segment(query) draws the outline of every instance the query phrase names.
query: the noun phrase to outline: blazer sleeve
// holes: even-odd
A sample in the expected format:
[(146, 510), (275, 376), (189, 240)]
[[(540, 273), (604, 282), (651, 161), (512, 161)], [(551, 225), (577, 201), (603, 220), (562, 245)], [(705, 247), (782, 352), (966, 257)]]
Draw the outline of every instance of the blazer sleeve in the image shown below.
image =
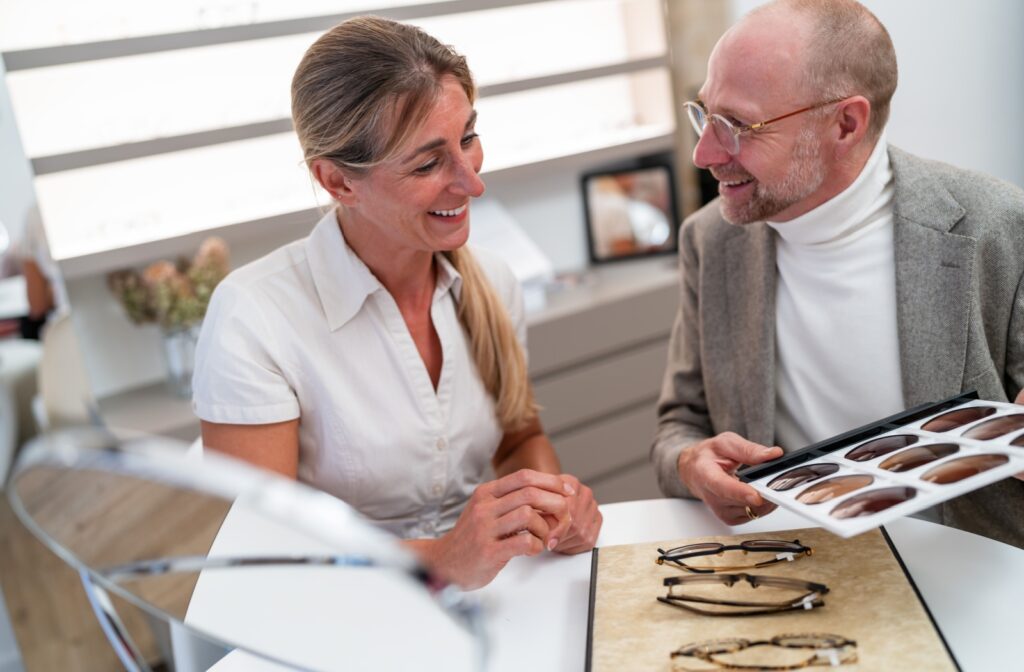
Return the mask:
[(677, 467), (680, 454), (684, 447), (710, 437), (712, 434), (703, 381), (703, 367), (701, 359), (700, 302), (700, 260), (695, 239), (694, 221), (689, 220), (683, 224), (680, 236), (679, 260), (680, 266), (680, 304), (671, 335), (667, 365), (657, 409), (658, 424), (651, 452), (651, 457), (662, 493), (667, 496), (693, 497), (680, 480)]
[(1005, 382), (1009, 400), (1014, 401), (1024, 388), (1024, 273), (1018, 282), (1011, 313), (1007, 343)]

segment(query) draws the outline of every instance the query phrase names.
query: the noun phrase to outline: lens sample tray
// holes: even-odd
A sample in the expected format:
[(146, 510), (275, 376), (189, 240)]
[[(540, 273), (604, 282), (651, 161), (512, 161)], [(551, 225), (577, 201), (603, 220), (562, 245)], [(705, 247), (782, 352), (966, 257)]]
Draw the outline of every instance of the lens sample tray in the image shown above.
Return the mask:
[[(960, 669), (885, 529), (843, 540), (818, 527), (795, 530), (699, 537), (594, 548), (592, 560), (585, 671), (590, 672), (652, 671), (669, 672), (693, 666), (676, 664), (670, 653), (688, 643), (709, 640), (734, 639), (765, 640), (788, 633), (833, 633), (857, 642), (858, 663), (833, 667), (817, 665), (799, 668), (808, 672), (863, 672), (883, 670), (954, 672)], [(657, 565), (658, 550), (696, 543), (713, 542), (731, 545), (762, 539), (797, 541), (814, 550), (810, 556), (742, 572), (810, 581), (828, 585), (823, 607), (749, 616), (708, 616), (663, 604), (655, 598), (665, 594), (665, 578), (696, 575), (668, 563)], [(772, 589), (763, 587), (751, 591), (755, 595)], [(754, 599), (771, 599), (767, 593)], [(717, 672), (726, 668), (708, 666)]]
[(973, 392), (898, 414), (789, 454), (772, 462), (743, 469), (737, 475), (769, 500), (806, 518), (842, 537), (849, 537), (1024, 471), (1024, 406), (979, 400)]

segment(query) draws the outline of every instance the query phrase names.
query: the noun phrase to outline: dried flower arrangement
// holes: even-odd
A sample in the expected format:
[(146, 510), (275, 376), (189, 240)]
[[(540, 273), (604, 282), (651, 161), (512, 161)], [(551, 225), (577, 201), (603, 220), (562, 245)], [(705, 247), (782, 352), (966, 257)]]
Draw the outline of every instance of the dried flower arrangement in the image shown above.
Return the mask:
[(215, 287), (229, 272), (228, 248), (222, 239), (214, 237), (205, 240), (192, 260), (182, 257), (177, 262), (161, 261), (152, 263), (141, 273), (133, 269), (114, 271), (107, 276), (108, 287), (121, 303), (130, 319), (137, 324), (157, 322), (164, 331), (184, 329), (197, 324), (202, 320)]

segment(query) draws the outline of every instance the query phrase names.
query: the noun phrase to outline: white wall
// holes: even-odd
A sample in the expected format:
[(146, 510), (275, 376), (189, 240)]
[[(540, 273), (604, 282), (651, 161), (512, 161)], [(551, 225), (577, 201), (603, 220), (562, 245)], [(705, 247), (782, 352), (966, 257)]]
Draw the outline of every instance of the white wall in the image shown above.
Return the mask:
[[(892, 107), (888, 136), (891, 143), (916, 154), (988, 173), (1024, 187), (1024, 2), (1013, 0), (861, 0), (887, 27), (895, 45), (899, 67), (899, 84)], [(763, 3), (759, 0), (731, 0), (734, 19)]]
[(6, 71), (2, 57), (0, 57), (0, 220), (8, 230), (13, 241), (20, 239), (26, 218), (35, 201), (30, 165), (25, 158), (15, 121), (12, 106), (4, 81)]

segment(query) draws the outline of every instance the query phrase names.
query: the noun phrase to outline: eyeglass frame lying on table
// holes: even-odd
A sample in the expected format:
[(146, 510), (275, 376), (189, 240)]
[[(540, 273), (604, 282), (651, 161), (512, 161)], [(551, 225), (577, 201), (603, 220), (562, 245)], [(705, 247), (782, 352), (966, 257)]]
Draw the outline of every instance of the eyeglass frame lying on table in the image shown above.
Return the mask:
[[(690, 544), (665, 550), (658, 548), (659, 557), (654, 561), (659, 565), (669, 563), (681, 569), (695, 573), (710, 573), (735, 571), (741, 569), (755, 569), (786, 561), (794, 561), (802, 557), (812, 555), (814, 550), (802, 544), (797, 540), (789, 541), (769, 539), (760, 539), (756, 540), (746, 540), (738, 544), (729, 545), (711, 542), (705, 542)], [(716, 555), (722, 555), (729, 551), (742, 551), (744, 555), (752, 553), (775, 553), (775, 557), (767, 557), (752, 564), (720, 566), (708, 566), (700, 567), (681, 562), (686, 559)]]
[[(709, 640), (687, 644), (669, 654), (672, 659), (691, 657), (716, 665), (719, 669), (732, 670), (759, 670), (763, 672), (798, 669), (818, 665), (836, 666), (858, 662), (856, 641), (837, 635), (825, 633), (779, 634), (767, 640), (750, 640), (739, 638), (719, 640)], [(741, 664), (718, 660), (716, 656), (726, 655), (758, 646), (771, 646), (787, 649), (809, 649), (813, 652), (810, 657), (796, 663), (783, 665), (775, 664)], [(788, 639), (810, 639), (820, 637), (822, 646), (786, 643)], [(844, 658), (840, 657), (844, 649), (848, 655)]]
[[(753, 575), (745, 573), (732, 574), (724, 573), (696, 574), (663, 578), (663, 584), (668, 590), (668, 595), (656, 597), (659, 602), (704, 615), (725, 617), (762, 615), (794, 610), (807, 610), (824, 606), (823, 597), (830, 591), (826, 585), (789, 577)], [(752, 601), (728, 599), (725, 595), (717, 598), (673, 592), (673, 587), (716, 583), (729, 588), (740, 582), (745, 582), (753, 588), (764, 586), (785, 590), (806, 591), (793, 598), (777, 600)], [(701, 608), (690, 603), (714, 605), (728, 608), (720, 611)]]

